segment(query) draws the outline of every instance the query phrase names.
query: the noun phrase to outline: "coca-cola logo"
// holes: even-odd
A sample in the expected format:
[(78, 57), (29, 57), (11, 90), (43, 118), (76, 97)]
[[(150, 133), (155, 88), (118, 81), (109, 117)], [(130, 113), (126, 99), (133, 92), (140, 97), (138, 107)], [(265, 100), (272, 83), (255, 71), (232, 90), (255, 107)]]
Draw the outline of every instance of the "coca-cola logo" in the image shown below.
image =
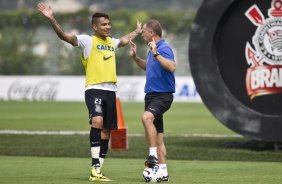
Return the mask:
[(9, 88), (8, 93), (7, 95), (9, 100), (21, 100), (40, 101), (51, 101), (56, 99), (58, 82), (54, 81), (44, 80), (46, 81), (39, 81), (38, 83), (34, 84), (27, 84), (23, 82), (19, 81), (17, 81), (13, 82)]

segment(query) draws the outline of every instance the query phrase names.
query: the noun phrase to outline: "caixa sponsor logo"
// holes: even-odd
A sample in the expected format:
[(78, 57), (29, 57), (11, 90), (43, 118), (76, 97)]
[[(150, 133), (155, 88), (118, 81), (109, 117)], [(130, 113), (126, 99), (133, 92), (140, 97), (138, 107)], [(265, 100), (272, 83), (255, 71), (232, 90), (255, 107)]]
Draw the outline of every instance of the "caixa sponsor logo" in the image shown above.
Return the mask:
[(268, 18), (265, 18), (263, 14), (257, 5), (251, 6), (245, 13), (246, 16), (257, 28), (252, 40), (252, 45), (248, 42), (246, 43), (245, 52), (246, 59), (249, 66), (246, 77), (246, 86), (247, 92), (251, 99), (263, 95), (282, 93), (282, 0), (272, 0), (271, 7), (268, 11)]
[(51, 101), (56, 99), (58, 82), (52, 81), (47, 81), (39, 81), (38, 83), (34, 84), (27, 84), (23, 82), (19, 81), (16, 81), (11, 84), (9, 88), (7, 96), (8, 96), (8, 100), (21, 100), (40, 101)]

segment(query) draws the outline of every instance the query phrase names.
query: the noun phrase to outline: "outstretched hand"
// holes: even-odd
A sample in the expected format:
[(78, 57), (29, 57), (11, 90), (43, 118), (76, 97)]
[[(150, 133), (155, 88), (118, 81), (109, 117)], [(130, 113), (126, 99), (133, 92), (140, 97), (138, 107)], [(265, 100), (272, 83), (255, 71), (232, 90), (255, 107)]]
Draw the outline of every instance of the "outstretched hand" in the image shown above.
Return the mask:
[(138, 34), (142, 33), (142, 23), (138, 20), (140, 19), (136, 19), (136, 31)]
[(53, 11), (51, 7), (51, 6), (46, 7), (43, 3), (39, 3), (37, 6), (38, 10), (39, 11), (45, 16), (48, 18), (51, 18), (53, 15)]

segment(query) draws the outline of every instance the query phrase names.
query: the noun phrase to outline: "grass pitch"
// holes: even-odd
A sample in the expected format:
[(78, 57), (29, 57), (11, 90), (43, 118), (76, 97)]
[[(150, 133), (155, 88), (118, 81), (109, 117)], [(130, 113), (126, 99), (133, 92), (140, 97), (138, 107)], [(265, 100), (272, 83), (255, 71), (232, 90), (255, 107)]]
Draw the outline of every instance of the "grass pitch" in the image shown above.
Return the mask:
[[(0, 130), (64, 130), (87, 131), (89, 130), (88, 117), (88, 112), (86, 106), (83, 102), (9, 102), (1, 101), (0, 106)], [(173, 103), (171, 109), (165, 113), (164, 119), (165, 125), (165, 135), (196, 134), (194, 133), (203, 134), (224, 134), (233, 135), (236, 133), (225, 127), (215, 119), (202, 103)], [(143, 127), (141, 123), (141, 116), (143, 112), (144, 103), (121, 103), (125, 123), (128, 128), (129, 133), (136, 134), (143, 134)]]
[[(168, 162), (171, 179), (170, 183), (183, 184), (191, 183), (200, 184), (219, 184), (224, 183), (239, 184), (276, 184), (282, 182), (281, 174), (282, 170), (282, 155), (281, 151), (266, 150), (258, 151), (228, 148), (224, 146), (226, 142), (236, 141), (241, 142), (247, 140), (240, 137), (234, 137), (236, 134), (217, 121), (201, 103), (174, 103), (170, 110), (165, 114), (165, 124), (166, 142), (168, 153)], [(0, 139), (0, 173), (0, 183), (11, 184), (17, 183), (28, 184), (49, 184), (90, 183), (88, 179), (90, 172), (90, 156), (88, 135), (7, 135), (1, 134)], [(85, 104), (80, 102), (6, 102), (0, 101), (0, 130), (27, 130), (58, 131), (62, 130), (83, 131), (89, 131), (88, 116)], [(143, 183), (142, 174), (144, 160), (149, 152), (143, 134), (143, 127), (140, 120), (143, 109), (143, 103), (122, 103), (123, 114), (129, 135), (129, 149), (125, 151), (116, 151), (110, 150), (104, 169), (105, 174), (116, 181), (109, 183), (118, 184), (124, 184)], [(212, 135), (207, 137), (195, 137), (194, 135)], [(213, 135), (225, 135), (218, 137)], [(142, 136), (134, 136), (136, 134)]]
[[(168, 183), (179, 184), (223, 184), (227, 183), (234, 184), (242, 183), (251, 184), (276, 184), (281, 183), (282, 179), (281, 173), (282, 171), (282, 166), (280, 163), (266, 162), (237, 162), (215, 161), (182, 161), (168, 160), (171, 181)], [(90, 169), (88, 159), (78, 158), (56, 158), (20, 157), (6, 157), (0, 156), (0, 179), (1, 183), (10, 184), (39, 184), (68, 184), (72, 183), (79, 184), (89, 183), (88, 178), (90, 173)], [(144, 160), (138, 159), (108, 159), (103, 172), (114, 181), (108, 183), (113, 184), (143, 184), (142, 175), (142, 167)]]

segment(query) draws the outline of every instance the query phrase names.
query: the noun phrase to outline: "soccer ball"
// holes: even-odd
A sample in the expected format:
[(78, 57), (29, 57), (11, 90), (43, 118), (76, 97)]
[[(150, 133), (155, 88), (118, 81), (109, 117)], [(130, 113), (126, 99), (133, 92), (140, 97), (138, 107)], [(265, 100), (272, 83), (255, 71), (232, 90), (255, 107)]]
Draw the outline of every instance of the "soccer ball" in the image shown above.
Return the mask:
[(146, 167), (143, 171), (143, 178), (145, 182), (161, 182), (162, 176), (162, 172), (160, 168), (159, 170), (159, 166), (155, 166), (151, 168)]

